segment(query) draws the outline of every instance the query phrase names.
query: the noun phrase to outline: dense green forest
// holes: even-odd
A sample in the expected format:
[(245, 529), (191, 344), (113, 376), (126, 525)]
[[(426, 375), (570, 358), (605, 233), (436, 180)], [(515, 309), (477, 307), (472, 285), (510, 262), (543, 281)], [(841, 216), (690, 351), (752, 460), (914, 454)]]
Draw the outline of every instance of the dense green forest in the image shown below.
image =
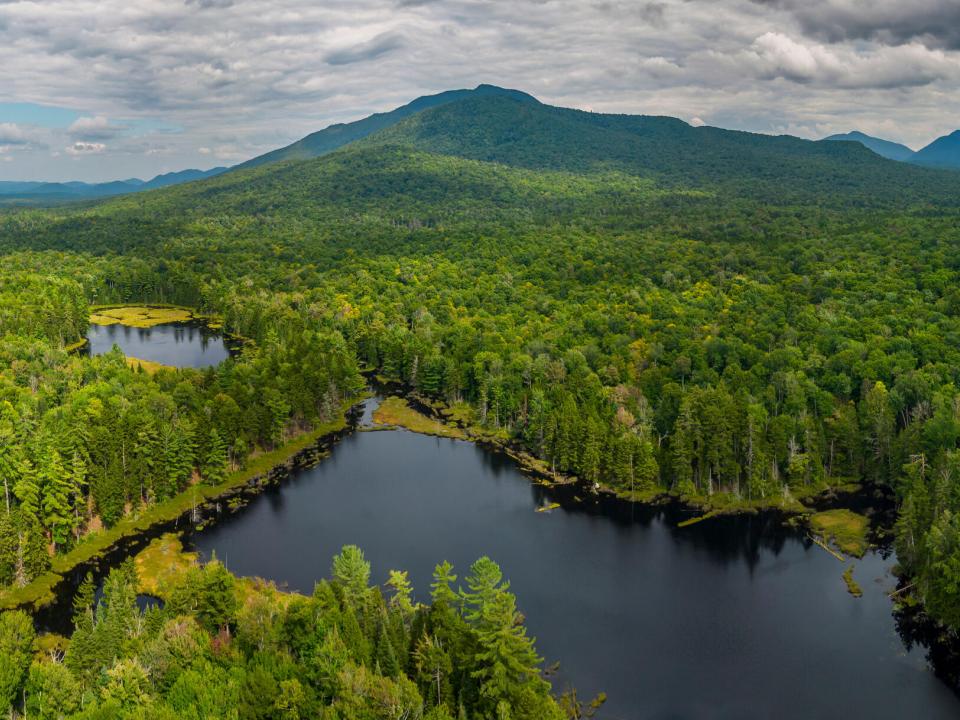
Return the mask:
[[(9, 510), (1, 516), (0, 580), (22, 584), (57, 551), (196, 480), (215, 479), (249, 455), (329, 416), (362, 385), (358, 369), (366, 367), (458, 409), (461, 417), (544, 460), (551, 468), (630, 494), (661, 492), (771, 504), (850, 481), (875, 483), (896, 494), (898, 560), (932, 615), (960, 629), (960, 174), (899, 165), (850, 143), (814, 143), (688, 126), (674, 119), (595, 115), (490, 94), (431, 108), (322, 158), (262, 165), (196, 183), (85, 206), (0, 213), (0, 409), (0, 470)], [(88, 359), (62, 351), (83, 334), (89, 303), (174, 302), (222, 316), (227, 328), (254, 341), (241, 356), (209, 371), (134, 373), (117, 355)]]
[(237, 580), (217, 561), (184, 570), (164, 593), (166, 604), (141, 611), (136, 603), (138, 575), (131, 561), (111, 572), (97, 601), (89, 578), (76, 595), (72, 637), (38, 651), (31, 618), (18, 610), (0, 615), (0, 705), (20, 707), (25, 717), (49, 720), (65, 718), (167, 720), (200, 719), (367, 720), (390, 718), (558, 720), (564, 716), (540, 674), (540, 660), (497, 564), (484, 557), (473, 564), (461, 590), (450, 563), (437, 565), (429, 606), (414, 603), (406, 572), (392, 571), (386, 588), (388, 597), (369, 584), (370, 566), (359, 549), (349, 545), (333, 560), (331, 580), (318, 583), (311, 597), (281, 593), (263, 583)]

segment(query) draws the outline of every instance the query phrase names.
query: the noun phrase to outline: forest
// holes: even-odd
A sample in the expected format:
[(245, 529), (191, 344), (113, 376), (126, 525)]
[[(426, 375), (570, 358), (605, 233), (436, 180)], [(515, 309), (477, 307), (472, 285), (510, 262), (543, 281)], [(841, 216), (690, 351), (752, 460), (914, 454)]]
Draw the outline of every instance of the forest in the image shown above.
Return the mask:
[[(903, 575), (930, 615), (956, 633), (960, 623), (960, 175), (887, 162), (860, 147), (701, 132), (662, 120), (593, 115), (493, 96), (427, 110), (322, 158), (263, 165), (164, 190), (87, 205), (3, 210), (0, 221), (0, 471), (6, 503), (0, 518), (0, 582), (16, 588), (44, 571), (53, 556), (196, 482), (215, 484), (250, 458), (333, 416), (364, 387), (363, 371), (376, 372), (454, 410), (467, 422), (528, 452), (555, 470), (638, 499), (658, 494), (763, 506), (856, 481), (886, 489), (897, 502), (896, 551)], [(470, 663), (457, 654), (450, 691), (416, 683), (410, 627), (477, 636), (445, 642), (453, 654), (483, 635), (476, 608), (452, 614), (435, 589), (434, 604), (403, 619), (403, 611), (368, 597), (350, 611), (363, 630), (339, 652), (356, 682), (441, 704), (434, 717), (474, 717), (474, 703), (493, 701), (472, 689)], [(137, 373), (116, 353), (91, 359), (65, 349), (83, 337), (92, 304), (176, 303), (221, 317), (228, 330), (250, 340), (242, 353), (213, 369)], [(303, 678), (306, 649), (289, 645), (280, 613), (270, 627), (270, 652), (229, 649), (217, 672), (243, 697), (243, 682), (300, 683), (306, 703), (322, 702), (328, 677)], [(178, 627), (200, 662), (211, 662), (222, 629), (237, 625), (160, 615), (132, 622), (127, 598), (121, 626), (140, 635), (113, 639), (118, 673), (136, 672), (136, 657)], [(343, 614), (350, 592), (334, 579), (296, 611), (298, 618)], [(176, 677), (141, 679), (145, 690), (173, 703), (190, 694), (188, 662)], [(389, 625), (394, 658), (371, 675), (371, 652)], [(73, 677), (79, 696), (106, 692), (89, 678)], [(84, 633), (102, 621), (78, 611)], [(360, 708), (329, 717), (367, 717)], [(496, 613), (516, 613), (504, 599)], [(510, 717), (550, 717), (514, 710)]]
[(217, 561), (184, 567), (163, 594), (166, 602), (143, 610), (137, 606), (138, 576), (132, 560), (109, 573), (99, 600), (89, 577), (75, 596), (73, 637), (34, 654), (36, 639), (31, 618), (20, 610), (0, 615), (0, 705), (22, 707), (24, 717), (52, 720), (63, 718), (170, 720), (189, 718), (368, 719), (417, 717), (432, 720), (478, 717), (555, 719), (565, 717), (540, 674), (540, 662), (498, 565), (486, 557), (474, 562), (461, 587), (450, 563), (437, 564), (428, 606), (414, 602), (406, 571), (391, 571), (386, 595), (369, 582), (370, 566), (359, 547), (345, 546), (332, 562), (331, 580), (318, 582), (311, 596), (283, 593), (264, 583), (238, 580)]

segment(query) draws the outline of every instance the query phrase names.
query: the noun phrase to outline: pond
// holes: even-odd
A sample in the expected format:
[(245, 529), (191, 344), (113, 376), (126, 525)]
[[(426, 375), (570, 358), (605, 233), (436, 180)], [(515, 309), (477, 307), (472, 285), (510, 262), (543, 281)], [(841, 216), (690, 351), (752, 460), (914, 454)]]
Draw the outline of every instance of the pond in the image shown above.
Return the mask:
[[(955, 718), (960, 716), (960, 699), (929, 670), (921, 650), (907, 651), (896, 629), (887, 593), (896, 585), (890, 571), (895, 559), (875, 550), (856, 563), (854, 575), (865, 593), (859, 600), (847, 594), (841, 575), (846, 566), (771, 515), (717, 518), (679, 529), (682, 510), (634, 507), (608, 498), (578, 503), (571, 488), (548, 489), (532, 484), (509, 459), (461, 441), (391, 431), (354, 433), (341, 440), (329, 458), (253, 501), (247, 508), (188, 538), (188, 543), (208, 557), (214, 552), (235, 574), (263, 576), (295, 590), (310, 592), (316, 579), (329, 576), (330, 558), (346, 543), (359, 544), (373, 565), (373, 581), (384, 582), (390, 569), (407, 569), (423, 600), (436, 562), (453, 561), (461, 579), (474, 559), (487, 554), (502, 566), (548, 665), (559, 660), (561, 671), (553, 680), (558, 690), (570, 682), (585, 699), (602, 690), (610, 696), (600, 718)], [(534, 512), (552, 501), (562, 506), (549, 512)]]
[(230, 349), (222, 334), (198, 322), (161, 324), (146, 328), (139, 328), (121, 324), (101, 325), (91, 323), (88, 334), (88, 350), (91, 355), (99, 355), (110, 351), (114, 345), (118, 345), (126, 356), (174, 367), (204, 368), (216, 365), (230, 356)]

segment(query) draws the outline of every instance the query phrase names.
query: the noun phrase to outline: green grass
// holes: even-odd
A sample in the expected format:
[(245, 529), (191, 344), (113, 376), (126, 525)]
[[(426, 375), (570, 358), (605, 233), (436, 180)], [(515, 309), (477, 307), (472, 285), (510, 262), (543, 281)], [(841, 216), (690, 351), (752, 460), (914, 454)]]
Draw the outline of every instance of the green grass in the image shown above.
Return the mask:
[(848, 591), (853, 597), (857, 598), (861, 597), (863, 593), (861, 588), (857, 582), (853, 578), (853, 572), (854, 568), (851, 564), (844, 572), (842, 576)]
[(108, 325), (119, 324), (132, 327), (147, 328), (162, 324), (171, 323), (186, 322), (196, 318), (193, 312), (190, 308), (171, 306), (122, 306), (118, 307), (100, 307), (91, 314), (90, 322), (100, 325)]
[(84, 337), (77, 341), (73, 343), (68, 344), (64, 347), (64, 351), (68, 353), (74, 352), (81, 349), (87, 345), (88, 339)]
[(137, 575), (139, 592), (166, 599), (165, 589), (173, 587), (197, 562), (198, 554), (186, 552), (178, 534), (168, 533), (154, 540), (133, 559)]
[(869, 545), (867, 538), (869, 524), (867, 518), (863, 516), (846, 509), (835, 509), (816, 513), (810, 516), (809, 521), (811, 529), (818, 535), (831, 542), (843, 553), (857, 557), (862, 557)]
[(153, 375), (162, 370), (176, 370), (171, 366), (165, 365), (158, 362), (126, 356), (126, 361), (129, 367), (135, 370), (139, 368), (149, 375)]
[(373, 421), (379, 425), (395, 426), (402, 427), (417, 433), (459, 439), (464, 439), (465, 435), (460, 429), (431, 418), (411, 408), (404, 399), (397, 397), (387, 397), (373, 413)]
[(354, 398), (344, 404), (338, 417), (294, 438), (282, 447), (251, 457), (246, 468), (230, 474), (224, 482), (216, 486), (194, 485), (170, 500), (150, 506), (121, 520), (111, 528), (88, 535), (69, 552), (52, 557), (50, 570), (23, 587), (6, 589), (0, 595), (0, 610), (30, 605), (37, 609), (54, 600), (53, 591), (64, 574), (110, 550), (121, 539), (138, 535), (157, 525), (176, 519), (197, 506), (221, 496), (244, 485), (253, 478), (265, 473), (314, 443), (323, 436), (346, 428), (346, 411), (358, 400)]

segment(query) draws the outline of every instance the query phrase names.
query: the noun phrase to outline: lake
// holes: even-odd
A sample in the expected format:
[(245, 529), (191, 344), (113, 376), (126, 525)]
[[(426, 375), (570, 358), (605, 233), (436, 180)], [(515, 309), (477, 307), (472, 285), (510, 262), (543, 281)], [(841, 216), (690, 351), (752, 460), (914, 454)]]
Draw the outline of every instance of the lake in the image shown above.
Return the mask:
[[(896, 629), (887, 593), (894, 588), (893, 558), (874, 550), (855, 563), (854, 575), (865, 593), (859, 600), (847, 594), (841, 574), (846, 566), (771, 515), (717, 518), (679, 529), (676, 523), (690, 515), (677, 508), (659, 509), (634, 506), (607, 498), (578, 503), (572, 488), (548, 489), (532, 484), (509, 459), (468, 443), (399, 431), (355, 432), (338, 443), (329, 458), (255, 499), (247, 508), (188, 538), (187, 542), (207, 556), (215, 552), (235, 574), (263, 576), (295, 590), (310, 592), (316, 579), (329, 576), (330, 559), (345, 543), (359, 544), (372, 564), (374, 582), (384, 582), (390, 569), (407, 569), (421, 599), (426, 599), (433, 566), (444, 558), (454, 563), (461, 580), (475, 558), (487, 554), (502, 566), (548, 665), (559, 660), (562, 670), (553, 680), (557, 690), (571, 682), (585, 700), (602, 689), (609, 697), (600, 718), (931, 718), (960, 718), (960, 699), (928, 669), (922, 650), (907, 651)], [(552, 501), (562, 505), (542, 514), (534, 511)]]
[(155, 362), (174, 367), (204, 368), (216, 365), (229, 357), (230, 351), (221, 333), (211, 329), (200, 323), (173, 323), (157, 325), (149, 328), (137, 328), (120, 324), (106, 325), (91, 324), (88, 333), (88, 350), (91, 355), (100, 355), (110, 351), (114, 345), (118, 345), (126, 356)]

